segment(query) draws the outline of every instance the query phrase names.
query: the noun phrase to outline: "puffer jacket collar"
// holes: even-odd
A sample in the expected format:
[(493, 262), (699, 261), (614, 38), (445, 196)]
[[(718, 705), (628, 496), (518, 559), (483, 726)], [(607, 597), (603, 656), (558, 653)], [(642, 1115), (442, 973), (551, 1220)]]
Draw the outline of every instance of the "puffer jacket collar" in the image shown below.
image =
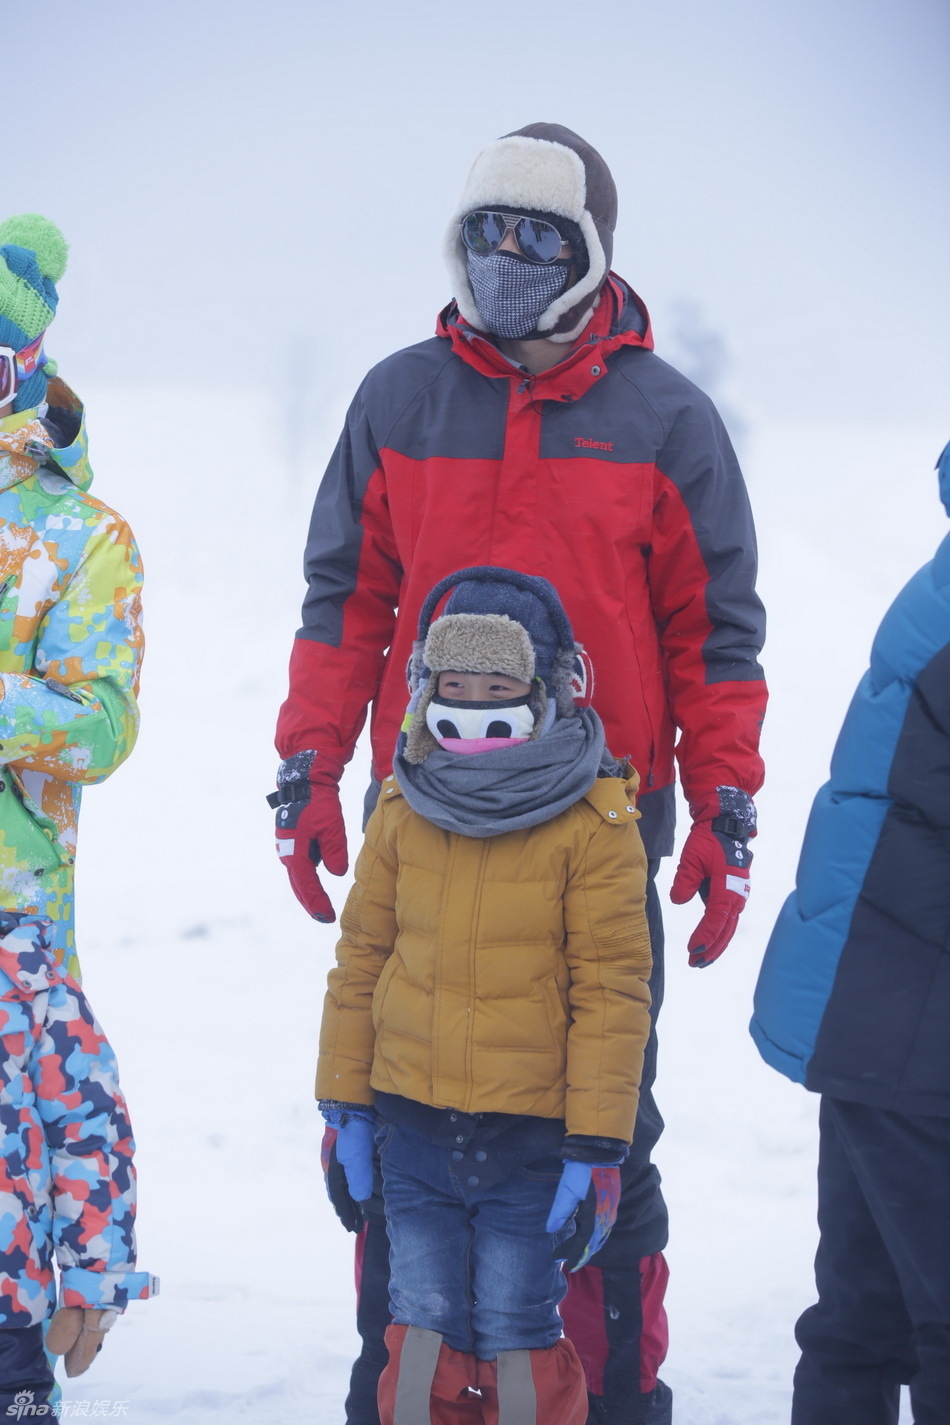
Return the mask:
[(527, 374), (524, 369), (512, 363), (492, 341), (466, 322), (453, 300), (439, 315), (435, 334), (451, 341), (453, 352), (482, 375), (494, 378), (521, 379), (535, 399), (572, 402), (580, 398), (606, 374), (608, 357), (621, 347), (632, 346), (652, 350), (654, 345), (649, 315), (643, 302), (622, 279), (611, 273), (591, 320), (563, 361), (536, 375)]
[(54, 378), (48, 385), (48, 413), (42, 420), (36, 411), (26, 412), (0, 423), (0, 492), (29, 478), (40, 468), (45, 467), (69, 480), (77, 488), (84, 491), (91, 485), (93, 474), (88, 457), (88, 445), (82, 402), (60, 378)]

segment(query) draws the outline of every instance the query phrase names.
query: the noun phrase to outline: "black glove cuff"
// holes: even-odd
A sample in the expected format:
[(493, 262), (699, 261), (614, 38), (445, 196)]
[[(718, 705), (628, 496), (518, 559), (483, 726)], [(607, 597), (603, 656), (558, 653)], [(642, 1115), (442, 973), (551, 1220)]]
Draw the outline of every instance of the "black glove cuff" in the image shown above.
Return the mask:
[(307, 749), (281, 761), (277, 774), (277, 790), (266, 797), (268, 805), (275, 809), (279, 806), (310, 801), (310, 777), (312, 766), (318, 754), (313, 750)]
[(720, 786), (717, 790), (719, 801), (720, 814), (711, 821), (712, 830), (731, 838), (745, 840), (755, 835), (757, 826), (757, 817), (755, 805), (749, 794), (736, 787)]
[[(318, 1100), (317, 1107), (330, 1126), (338, 1128), (345, 1125), (348, 1118), (359, 1118), (371, 1121), (376, 1118), (375, 1109), (370, 1105), (331, 1100)], [(331, 1121), (335, 1119), (340, 1121)]]
[(616, 1165), (627, 1157), (630, 1145), (622, 1140), (584, 1135), (571, 1135), (564, 1139), (561, 1150), (561, 1158), (567, 1161), (575, 1161), (596, 1166), (609, 1166)]

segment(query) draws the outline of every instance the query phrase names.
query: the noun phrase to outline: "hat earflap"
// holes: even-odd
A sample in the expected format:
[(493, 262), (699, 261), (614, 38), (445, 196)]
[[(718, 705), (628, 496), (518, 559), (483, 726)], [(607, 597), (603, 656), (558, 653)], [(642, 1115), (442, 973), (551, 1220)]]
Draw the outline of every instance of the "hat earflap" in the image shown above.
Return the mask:
[[(426, 712), (436, 693), (439, 674), (432, 671), (418, 695), (413, 697), (407, 717), (408, 726), (405, 731), (405, 744), (401, 753), (407, 762), (418, 765), (425, 761), (431, 752), (437, 749), (439, 744), (427, 723)], [(415, 648), (421, 647), (416, 643)]]
[(532, 681), (528, 705), (534, 713), (534, 725), (528, 741), (538, 739), (547, 728), (547, 716), (549, 705), (549, 700), (547, 690), (542, 679), (537, 677)]
[(561, 718), (573, 716), (577, 710), (578, 702), (584, 700), (584, 693), (580, 690), (578, 676), (578, 661), (583, 646), (575, 644), (572, 649), (560, 649), (555, 658), (551, 674), (551, 686), (554, 694), (557, 716)]

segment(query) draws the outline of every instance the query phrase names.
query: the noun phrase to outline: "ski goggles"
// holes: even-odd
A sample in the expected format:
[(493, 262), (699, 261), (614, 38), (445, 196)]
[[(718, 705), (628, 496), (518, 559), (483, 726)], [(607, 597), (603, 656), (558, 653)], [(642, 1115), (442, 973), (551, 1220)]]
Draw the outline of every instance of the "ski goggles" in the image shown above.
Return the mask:
[(460, 224), (460, 233), (464, 246), (476, 256), (488, 256), (499, 248), (509, 230), (513, 232), (521, 254), (531, 262), (543, 264), (551, 263), (558, 258), (564, 238), (555, 226), (543, 220), (490, 210), (476, 210), (466, 216)]
[(529, 694), (519, 699), (491, 701), (433, 700), (426, 707), (426, 723), (436, 738), (463, 739), (525, 738), (534, 730), (535, 712), (528, 706)]
[(20, 384), (34, 374), (44, 360), (43, 345), (45, 331), (29, 344), (18, 352), (7, 346), (0, 346), (0, 406), (5, 405), (15, 397)]

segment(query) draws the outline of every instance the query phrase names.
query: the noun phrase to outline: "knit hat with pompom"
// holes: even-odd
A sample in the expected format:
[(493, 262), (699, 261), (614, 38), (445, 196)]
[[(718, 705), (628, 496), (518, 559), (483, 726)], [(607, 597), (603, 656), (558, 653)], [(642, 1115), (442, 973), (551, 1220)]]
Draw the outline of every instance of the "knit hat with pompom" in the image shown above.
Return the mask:
[[(9, 218), (0, 225), (0, 345), (20, 351), (45, 332), (54, 317), (58, 302), (56, 285), (66, 271), (68, 246), (59, 229), (52, 221), (38, 214), (25, 214)], [(14, 411), (30, 410), (40, 405), (46, 397), (47, 378), (55, 374), (55, 364), (44, 359), (41, 365), (19, 385), (13, 407)]]

